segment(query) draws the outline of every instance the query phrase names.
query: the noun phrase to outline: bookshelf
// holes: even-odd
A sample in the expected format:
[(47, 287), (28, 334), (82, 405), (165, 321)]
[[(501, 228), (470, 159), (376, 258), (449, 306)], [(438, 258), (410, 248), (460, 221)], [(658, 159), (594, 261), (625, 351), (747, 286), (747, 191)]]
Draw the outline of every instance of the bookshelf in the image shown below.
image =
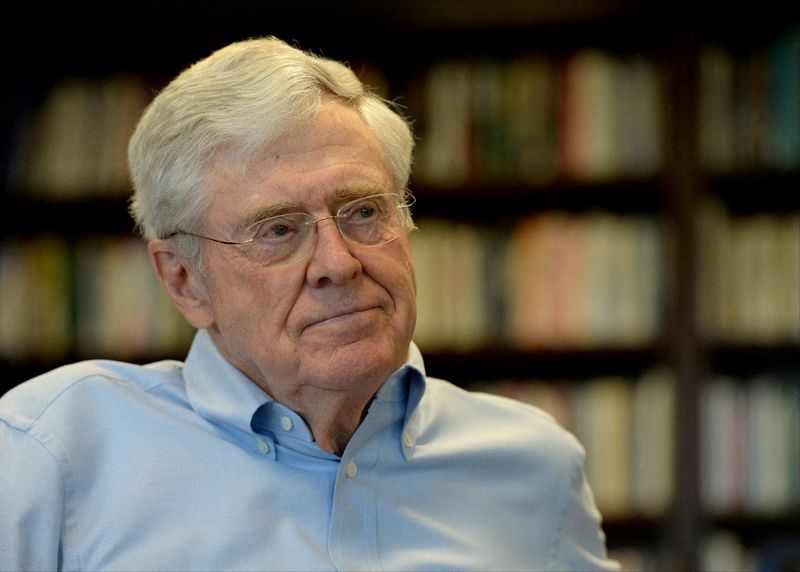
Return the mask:
[[(122, 143), (147, 95), (184, 66), (212, 49), (249, 35), (275, 34), (349, 63), (385, 93), (405, 106), (421, 139), (412, 184), (419, 232), (413, 236), (420, 277), (420, 338), (430, 373), (468, 387), (511, 395), (547, 407), (585, 442), (591, 458), (616, 461), (587, 467), (604, 514), (610, 549), (631, 569), (709, 570), (731, 560), (752, 568), (800, 529), (800, 453), (796, 430), (800, 380), (800, 271), (791, 264), (800, 264), (800, 152), (798, 140), (798, 18), (792, 12), (725, 7), (723, 20), (711, 5), (684, 12), (652, 2), (599, 1), (385, 2), (302, 3), (277, 9), (244, 0), (227, 5), (119, 2), (112, 11), (87, 14), (75, 6), (44, 23), (27, 7), (19, 20), (49, 42), (50, 52), (13, 60), (2, 94), (2, 183), (0, 197), (0, 367), (7, 381), (0, 391), (60, 363), (88, 357), (114, 357), (138, 361), (181, 356), (191, 334), (165, 302), (137, 250), (125, 204)], [(760, 433), (786, 447), (739, 450), (739, 481), (725, 481), (725, 455)], [(768, 479), (751, 467), (779, 467), (786, 478)], [(440, 267), (445, 244), (452, 254), (446, 272)], [(432, 307), (440, 319), (425, 322)], [(744, 410), (748, 424), (734, 422)]]

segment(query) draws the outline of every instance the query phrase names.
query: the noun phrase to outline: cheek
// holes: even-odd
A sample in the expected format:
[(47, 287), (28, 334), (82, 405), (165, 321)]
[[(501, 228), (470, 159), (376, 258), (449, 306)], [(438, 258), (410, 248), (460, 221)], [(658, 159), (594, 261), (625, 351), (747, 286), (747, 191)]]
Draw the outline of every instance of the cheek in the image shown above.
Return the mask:
[(409, 267), (409, 271), (411, 279), (412, 285), (412, 292), (415, 297), (417, 293), (417, 288), (416, 271), (411, 256), (409, 255), (408, 263)]
[(412, 298), (412, 304), (415, 300), (416, 292), (417, 291), (416, 274), (409, 239), (405, 238), (401, 244), (401, 250), (402, 256), (400, 259), (402, 262), (403, 274)]
[(406, 270), (402, 274), (401, 279), (396, 282), (400, 287), (396, 292), (390, 292), (395, 299), (396, 308), (398, 311), (395, 317), (396, 321), (397, 332), (399, 336), (398, 340), (406, 349), (412, 338), (416, 325), (417, 316), (416, 299), (416, 288), (415, 271), (412, 263), (410, 261), (402, 267)]
[(415, 271), (410, 251), (406, 242), (398, 243), (398, 248), (385, 252), (386, 256), (382, 258), (381, 263), (375, 267), (375, 276), (377, 281), (387, 290), (394, 301), (397, 309), (410, 315), (413, 321), (416, 310), (416, 282)]
[(263, 268), (247, 268), (235, 267), (223, 279), (215, 281), (211, 295), (217, 325), (222, 331), (269, 333), (273, 335), (284, 326), (302, 285), (302, 277), (273, 271), (266, 272)]

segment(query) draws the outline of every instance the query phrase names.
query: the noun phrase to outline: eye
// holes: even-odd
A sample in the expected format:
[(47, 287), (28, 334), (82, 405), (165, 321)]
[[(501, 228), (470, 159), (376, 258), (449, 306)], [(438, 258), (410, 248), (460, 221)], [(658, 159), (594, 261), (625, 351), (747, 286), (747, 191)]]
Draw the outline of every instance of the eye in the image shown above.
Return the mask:
[(368, 198), (359, 200), (345, 207), (343, 214), (342, 212), (343, 217), (350, 222), (368, 222), (377, 219), (384, 212), (385, 208), (380, 199), (375, 197)]
[(267, 231), (267, 235), (270, 236), (280, 237), (284, 236), (290, 232), (290, 228), (285, 224), (274, 224), (269, 227)]
[(358, 208), (356, 215), (359, 218), (366, 219), (372, 217), (376, 214), (376, 210), (374, 206), (363, 205)]
[(302, 223), (296, 217), (290, 216), (277, 216), (260, 222), (253, 225), (253, 239), (264, 241), (278, 241), (290, 238), (298, 233)]

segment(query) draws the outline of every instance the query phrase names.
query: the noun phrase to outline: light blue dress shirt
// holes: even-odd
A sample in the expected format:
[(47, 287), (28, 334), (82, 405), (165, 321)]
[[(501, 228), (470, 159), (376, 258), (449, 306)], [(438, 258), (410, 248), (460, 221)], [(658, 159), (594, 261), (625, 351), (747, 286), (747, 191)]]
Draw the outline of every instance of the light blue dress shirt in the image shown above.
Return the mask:
[(90, 361), (63, 367), (13, 389), (0, 399), (0, 570), (610, 570), (618, 565), (606, 557), (600, 518), (583, 473), (584, 454), (576, 440), (540, 410), (507, 399), (467, 392), (442, 380), (426, 377), (420, 352), (412, 345), (408, 363), (385, 383), (341, 457), (319, 450), (305, 422), (291, 410), (270, 398), (222, 357), (205, 331), (199, 331), (185, 363), (167, 361), (141, 366), (109, 361)]

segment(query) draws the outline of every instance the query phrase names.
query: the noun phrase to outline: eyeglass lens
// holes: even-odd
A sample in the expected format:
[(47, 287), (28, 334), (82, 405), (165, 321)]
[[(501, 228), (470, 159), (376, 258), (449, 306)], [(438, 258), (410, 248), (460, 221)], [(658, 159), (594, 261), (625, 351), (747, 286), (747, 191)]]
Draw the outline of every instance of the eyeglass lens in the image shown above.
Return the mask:
[(384, 194), (357, 199), (340, 207), (334, 215), (317, 219), (306, 213), (293, 213), (275, 216), (256, 223), (249, 228), (250, 234), (246, 247), (249, 255), (264, 264), (271, 265), (289, 264), (300, 260), (309, 254), (314, 243), (310, 238), (315, 232), (317, 223), (329, 218), (335, 220), (340, 232), (345, 239), (362, 245), (375, 246), (386, 244), (398, 236), (401, 224), (397, 209), (400, 198), (397, 194)]

